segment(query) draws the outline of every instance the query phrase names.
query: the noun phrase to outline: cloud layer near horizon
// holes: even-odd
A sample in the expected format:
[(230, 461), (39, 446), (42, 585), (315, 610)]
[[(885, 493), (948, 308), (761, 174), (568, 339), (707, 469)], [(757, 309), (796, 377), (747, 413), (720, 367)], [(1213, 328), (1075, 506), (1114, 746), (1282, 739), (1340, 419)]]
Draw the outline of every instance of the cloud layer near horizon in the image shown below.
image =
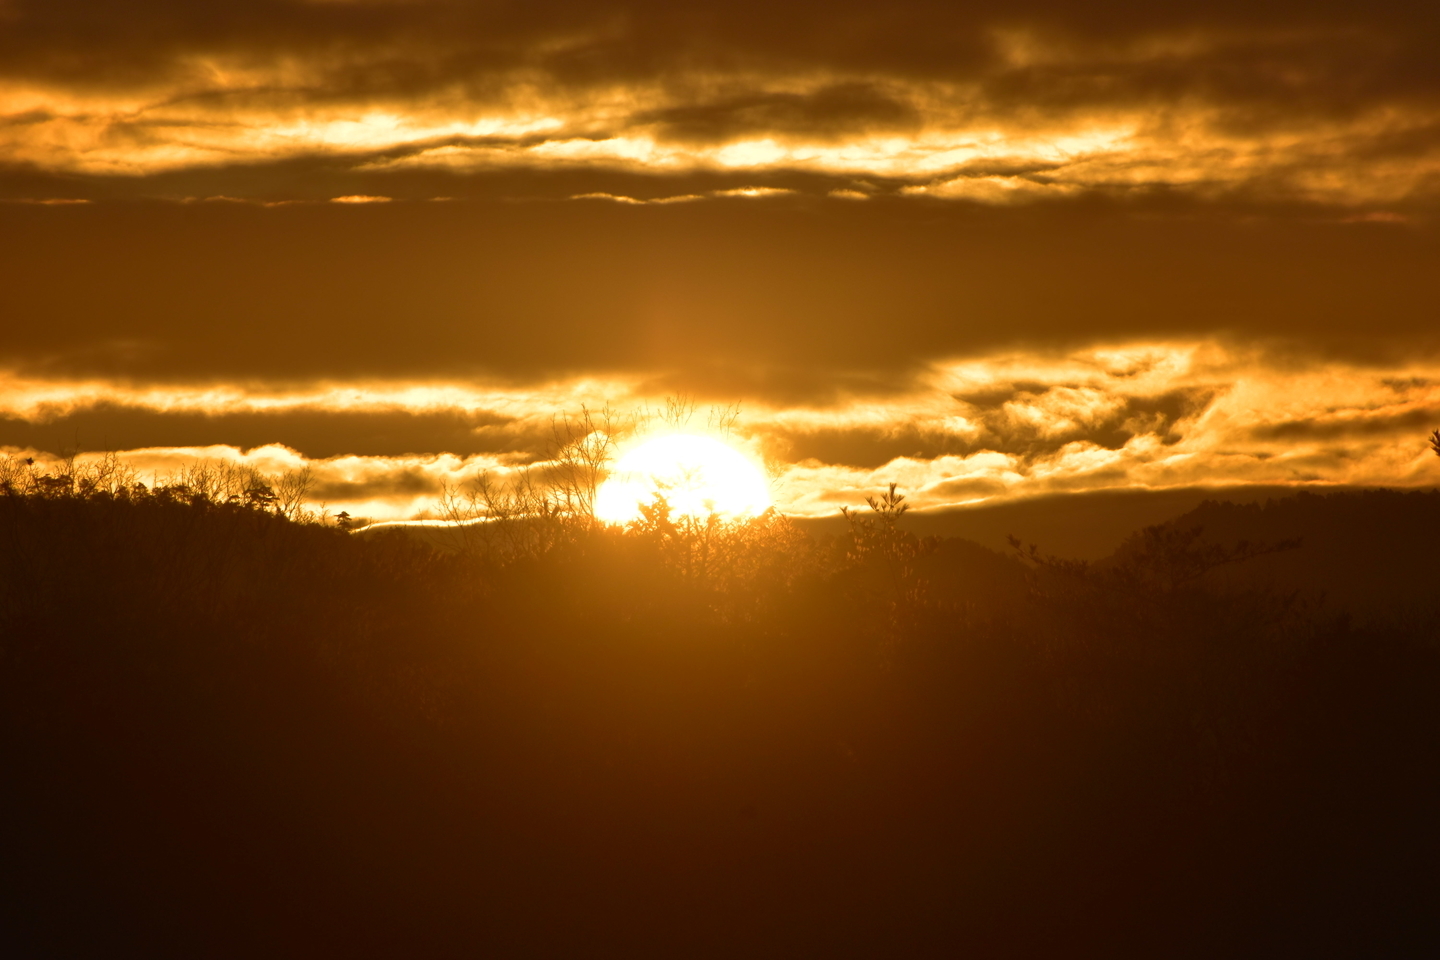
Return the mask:
[[(1440, 422), (1440, 363), (1367, 367), (1333, 360), (1297, 366), (1290, 358), (1213, 342), (1117, 344), (1067, 353), (1009, 353), (934, 364), (894, 391), (823, 404), (746, 407), (732, 441), (770, 463), (777, 506), (792, 515), (826, 516), (896, 481), (923, 510), (1071, 492), (1228, 486), (1433, 485), (1440, 471), (1425, 441), (1428, 425)], [(452, 383), (385, 383), (281, 389), (174, 385), (139, 389), (102, 381), (53, 383), (13, 379), (0, 401), (0, 443), (13, 455), (46, 455), (71, 436), (110, 437), (107, 445), (142, 472), (164, 474), (203, 459), (242, 462), (271, 473), (311, 467), (317, 499), (354, 514), (389, 520), (434, 515), (444, 485), (464, 485), (484, 470), (500, 477), (551, 455), (554, 412), (610, 403), (620, 420), (653, 431), (664, 399), (647, 395), (643, 381), (594, 381), (489, 389)], [(702, 415), (687, 428), (704, 430)]]

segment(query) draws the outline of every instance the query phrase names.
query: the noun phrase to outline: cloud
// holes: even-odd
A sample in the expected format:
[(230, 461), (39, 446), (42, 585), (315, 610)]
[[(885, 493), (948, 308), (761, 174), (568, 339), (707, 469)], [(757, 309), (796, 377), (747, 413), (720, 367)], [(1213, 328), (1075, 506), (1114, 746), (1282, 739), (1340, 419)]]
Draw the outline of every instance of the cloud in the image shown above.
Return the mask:
[(1230, 483), (1422, 482), (1430, 463), (1405, 451), (1404, 436), (1434, 411), (1435, 303), (1440, 297), (1440, 12), (1408, 3), (1061, 3), (737, 3), (714, 9), (646, 0), (500, 5), (427, 0), (266, 0), (201, 8), (169, 1), (12, 0), (0, 45), (0, 303), (7, 329), (0, 341), (0, 443), (49, 450), (79, 438), (133, 450), (278, 449), (331, 470), (327, 488), (398, 516), (421, 510), (453, 457), (508, 464), (541, 455), (549, 412), (607, 400), (631, 406), (677, 391), (715, 402), (744, 401), (794, 510), (825, 510), (902, 477), (923, 506), (1105, 487)]
[(104, 401), (83, 406), (71, 406), (67, 412), (41, 410), (36, 420), (0, 416), (0, 444), (58, 451), (76, 448), (85, 450), (130, 449), (163, 446), (205, 446), (219, 441), (245, 450), (278, 443), (314, 460), (340, 455), (391, 456), (430, 451), (444, 451), (464, 456), (482, 453), (536, 455), (545, 448), (544, 426), (534, 420), (517, 420), (488, 412), (452, 408), (388, 409), (379, 405), (363, 410), (331, 410), (320, 407), (293, 406), (271, 411), (228, 411), (223, 408), (206, 412), (118, 405)]
[(0, 445), (41, 450), (55, 455), (67, 452), (224, 446), (244, 451), (279, 445), (310, 461), (349, 456), (388, 458), (443, 453), (464, 457), (486, 455), (498, 461), (520, 463), (542, 458), (552, 446), (554, 416), (589, 405), (602, 407), (606, 399), (629, 401), (632, 389), (624, 382), (580, 377), (565, 383), (530, 382), (522, 386), (501, 384), (353, 381), (346, 383), (216, 383), (136, 385), (122, 380), (46, 380), (0, 373)]
[(1349, 356), (1426, 352), (1439, 345), (1426, 307), (1440, 297), (1440, 234), (1427, 225), (1300, 221), (1286, 215), (1232, 222), (1186, 204), (957, 207), (884, 197), (863, 203), (781, 196), (700, 203), (630, 204), (603, 202), (311, 204), (139, 203), (9, 207), (0, 222), (0, 281), (8, 327), (0, 346), (0, 365), (28, 376), (73, 379), (130, 377), (139, 382), (345, 381), (530, 381), (592, 375), (726, 399), (812, 401), (837, 390), (881, 390), (940, 358), (1038, 346), (1208, 336), (1221, 329), (1249, 339), (1278, 338)]
[(760, 137), (843, 142), (871, 132), (904, 133), (914, 132), (923, 123), (919, 110), (907, 98), (892, 96), (874, 84), (848, 83), (795, 92), (768, 91), (747, 93), (704, 102), (682, 104), (637, 114), (628, 121), (639, 126), (653, 125), (658, 139), (701, 144), (718, 143)]
[[(1269, 345), (1201, 341), (1123, 342), (1076, 350), (996, 353), (933, 363), (903, 388), (815, 404), (747, 404), (733, 440), (762, 455), (772, 467), (775, 499), (781, 509), (799, 515), (821, 515), (856, 504), (895, 481), (921, 510), (1090, 491), (1239, 486), (1435, 485), (1440, 472), (1425, 438), (1440, 422), (1440, 358), (1377, 366), (1297, 354)], [(638, 387), (618, 398), (613, 383), (579, 380), (565, 384), (514, 385), (502, 391), (439, 383), (293, 389), (152, 387), (139, 392), (118, 384), (33, 383), (0, 398), (0, 444), (18, 452), (56, 453), (33, 440), (46, 428), (59, 437), (77, 427), (128, 430), (134, 447), (117, 444), (123, 457), (146, 471), (172, 472), (191, 459), (228, 459), (273, 471), (312, 467), (318, 496), (356, 515), (395, 519), (437, 514), (441, 488), (465, 483), (483, 469), (502, 476), (550, 456), (552, 415), (610, 404), (620, 423), (643, 422), (662, 400)], [(184, 442), (199, 435), (217, 438), (209, 444)], [(123, 407), (104, 397), (127, 397)]]
[[(349, 169), (438, 170), (482, 178), (498, 170), (576, 170), (663, 174), (723, 172), (890, 178), (933, 196), (964, 200), (1177, 190), (1203, 197), (1250, 193), (1337, 205), (1434, 203), (1439, 178), (1440, 16), (1392, 1), (1339, 11), (1306, 5), (1176, 7), (1162, 14), (1126, 1), (1078, 11), (1052, 0), (1005, 8), (929, 4), (730, 5), (722, 16), (649, 2), (547, 4), (523, 9), (446, 3), (307, 3), (266, 0), (197, 17), (163, 0), (127, 5), (123, 16), (92, 0), (30, 0), (16, 4), (0, 48), (0, 156), (16, 168), (89, 176), (145, 176), (287, 160)], [(213, 192), (277, 201), (287, 182), (277, 176)], [(1044, 178), (972, 170), (977, 163), (1044, 170)]]
[(1427, 423), (1440, 421), (1440, 388), (1416, 368), (1408, 375), (1333, 361), (1298, 362), (1285, 354), (1198, 341), (1190, 344), (1122, 344), (1063, 355), (1012, 354), (937, 365), (927, 390), (886, 402), (819, 411), (783, 410), (757, 428), (799, 461), (784, 469), (781, 481), (792, 509), (810, 514), (861, 501), (893, 480), (907, 486), (917, 507), (934, 507), (975, 501), (1093, 490), (1253, 484), (1434, 484), (1440, 477), (1423, 442)]

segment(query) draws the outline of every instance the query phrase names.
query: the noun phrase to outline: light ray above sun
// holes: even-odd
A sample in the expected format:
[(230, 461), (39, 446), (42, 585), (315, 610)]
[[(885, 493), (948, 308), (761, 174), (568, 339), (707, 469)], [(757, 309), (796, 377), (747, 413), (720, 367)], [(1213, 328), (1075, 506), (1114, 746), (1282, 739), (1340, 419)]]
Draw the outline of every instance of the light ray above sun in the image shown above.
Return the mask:
[(714, 437), (685, 434), (671, 434), (648, 439), (623, 454), (616, 462), (609, 477), (598, 490), (595, 503), (595, 516), (607, 523), (624, 524), (641, 518), (641, 506), (652, 502), (658, 493), (665, 498), (674, 517), (703, 518), (713, 514), (728, 520), (760, 515), (772, 505), (764, 470), (744, 454)]

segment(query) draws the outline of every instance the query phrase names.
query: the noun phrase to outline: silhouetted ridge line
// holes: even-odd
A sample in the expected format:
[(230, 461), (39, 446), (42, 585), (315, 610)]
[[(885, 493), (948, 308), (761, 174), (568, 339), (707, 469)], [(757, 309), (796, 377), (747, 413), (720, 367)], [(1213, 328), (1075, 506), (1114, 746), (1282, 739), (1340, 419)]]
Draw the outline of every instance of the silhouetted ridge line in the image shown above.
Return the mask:
[[(1201, 529), (1200, 544), (1211, 548), (1240, 541), (1299, 541), (1298, 550), (1261, 556), (1236, 569), (1217, 569), (1209, 577), (1218, 587), (1262, 587), (1297, 592), (1335, 611), (1369, 619), (1434, 619), (1433, 590), (1440, 577), (1440, 551), (1433, 549), (1432, 531), (1440, 528), (1440, 491), (1370, 490), (1327, 494), (1302, 493), (1257, 503), (1238, 504), (1212, 500), (1164, 525), (1166, 531)], [(1121, 560), (1134, 544), (1126, 544), (1113, 557)]]
[(1290, 498), (1251, 508), (1214, 503), (1130, 543), (1117, 563), (1195, 550), (1204, 562), (1305, 527), (1301, 549), (1250, 555), (1197, 576), (1115, 578), (1112, 565), (1050, 560), (1039, 550), (1006, 556), (969, 542), (909, 535), (894, 493), (833, 538), (809, 538), (774, 514), (750, 524), (683, 523), (657, 509), (631, 528), (517, 526), (511, 547), (440, 553), (398, 532), (365, 537), (284, 516), (268, 499), (63, 484), (0, 488), (0, 739), (4, 930), (19, 955), (678, 956), (1085, 955), (1265, 954), (1279, 941), (1305, 954), (1410, 953), (1433, 932), (1426, 890), (1436, 861), (1439, 660), (1434, 632), (1418, 621), (1347, 622), (1273, 588), (1218, 577), (1329, 550), (1315, 525), (1332, 527), (1338, 554), (1430, 522), (1437, 494)]

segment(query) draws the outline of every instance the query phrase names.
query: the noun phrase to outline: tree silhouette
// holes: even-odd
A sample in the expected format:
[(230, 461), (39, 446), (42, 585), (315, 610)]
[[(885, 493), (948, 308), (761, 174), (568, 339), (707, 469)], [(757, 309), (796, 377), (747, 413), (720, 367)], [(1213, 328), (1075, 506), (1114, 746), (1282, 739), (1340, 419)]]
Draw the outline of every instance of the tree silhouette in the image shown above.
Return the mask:
[[(581, 450), (498, 506), (553, 511), (488, 519), (475, 529), (553, 547), (476, 556), (440, 552), (397, 531), (348, 537), (349, 516), (286, 512), (285, 478), (210, 465), (143, 485), (114, 458), (40, 466), (0, 454), (0, 664), (0, 806), (8, 820), (6, 905), (23, 942), (61, 943), (65, 955), (113, 955), (116, 929), (204, 953), (237, 914), (250, 954), (291, 934), (295, 902), (356, 958), (422, 952), (516, 954), (518, 944), (561, 957), (583, 952), (592, 929), (567, 919), (578, 890), (620, 946), (650, 943), (673, 911), (665, 945), (747, 919), (757, 887), (781, 905), (705, 955), (729, 956), (776, 932), (808, 944), (842, 905), (870, 899), (938, 943), (959, 929), (948, 911), (910, 911), (914, 902), (964, 905), (964, 936), (984, 953), (1098, 955), (1117, 929), (1155, 929), (1165, 943), (1222, 925), (1210, 954), (1255, 923), (1251, 876), (1274, 891), (1278, 935), (1337, 936), (1326, 918), (1381, 917), (1355, 936), (1428, 937), (1434, 913), (1413, 899), (1440, 852), (1431, 824), (1440, 786), (1425, 763), (1440, 743), (1436, 623), (1419, 588), (1404, 617), (1378, 624), (1292, 599), (1240, 574), (1289, 531), (1258, 506), (1231, 523), (1175, 522), (1138, 533), (1108, 562), (1060, 561), (1014, 542), (1034, 575), (976, 544), (935, 542), (900, 529), (908, 500), (892, 485), (845, 515), (849, 529), (819, 541), (775, 511), (744, 521), (675, 516), (660, 493), (631, 525), (586, 525), (559, 512), (566, 489), (583, 498), (590, 484)], [(1440, 517), (1440, 492), (1306, 498), (1300, 520), (1389, 577), (1410, 561), (1399, 540)], [(1078, 856), (1095, 891), (1043, 941), (1015, 942), (1035, 904), (1073, 887)], [(835, 954), (895, 952), (889, 920), (827, 944)], [(1315, 855), (1315, 824), (1345, 823), (1345, 839)], [(634, 920), (634, 902), (674, 903), (682, 908)], [(1093, 902), (1117, 912), (1086, 942)], [(115, 884), (115, 857), (132, 851), (126, 880)], [(1409, 944), (1380, 943), (1382, 955), (1416, 955)], [(1293, 551), (1292, 577), (1306, 577), (1305, 551)], [(215, 862), (242, 868), (210, 884)]]

